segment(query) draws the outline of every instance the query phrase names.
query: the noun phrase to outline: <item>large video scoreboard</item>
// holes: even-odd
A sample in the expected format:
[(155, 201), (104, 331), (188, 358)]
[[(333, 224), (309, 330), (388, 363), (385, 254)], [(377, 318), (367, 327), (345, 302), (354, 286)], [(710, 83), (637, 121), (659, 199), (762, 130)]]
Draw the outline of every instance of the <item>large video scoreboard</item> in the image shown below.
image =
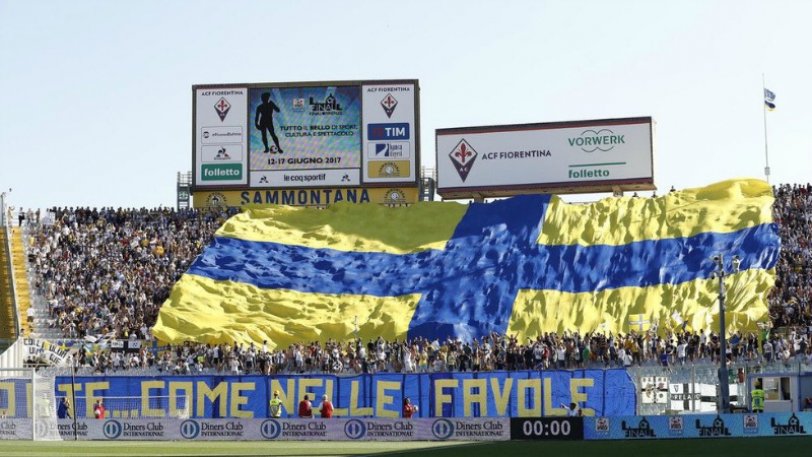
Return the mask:
[(193, 86), (193, 191), (246, 190), (320, 188), (417, 187), (420, 162), (419, 120), (419, 87), (417, 80), (365, 81), (204, 85)]

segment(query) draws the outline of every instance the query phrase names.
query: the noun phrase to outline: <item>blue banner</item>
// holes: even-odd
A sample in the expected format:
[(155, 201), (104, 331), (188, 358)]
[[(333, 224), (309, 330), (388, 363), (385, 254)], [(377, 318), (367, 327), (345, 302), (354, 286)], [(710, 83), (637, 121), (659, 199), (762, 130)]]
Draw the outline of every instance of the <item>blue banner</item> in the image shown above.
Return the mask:
[[(283, 404), (282, 418), (295, 417), (299, 401), (307, 394), (316, 409), (323, 395), (328, 395), (335, 408), (334, 417), (400, 417), (404, 398), (408, 398), (419, 408), (416, 417), (534, 417), (566, 414), (565, 406), (577, 402), (586, 415), (607, 416), (633, 415), (636, 410), (636, 397), (634, 385), (626, 370), (531, 371), (474, 373), (386, 374), (348, 376), (320, 375), (240, 376), (170, 376), (148, 377), (110, 376), (76, 377), (77, 416), (92, 417), (95, 398), (104, 398), (108, 417), (177, 417), (185, 414), (197, 418), (267, 418), (272, 391), (278, 391)], [(56, 392), (58, 397), (70, 396), (71, 382), (70, 377), (57, 377)], [(0, 387), (0, 404), (4, 393)]]

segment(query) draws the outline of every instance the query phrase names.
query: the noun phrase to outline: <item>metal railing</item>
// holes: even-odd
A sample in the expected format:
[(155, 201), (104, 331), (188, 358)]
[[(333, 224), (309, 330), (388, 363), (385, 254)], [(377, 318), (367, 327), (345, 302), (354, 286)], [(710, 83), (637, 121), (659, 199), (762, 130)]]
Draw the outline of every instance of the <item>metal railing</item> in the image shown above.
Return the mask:
[(2, 266), (6, 268), (9, 275), (9, 295), (12, 301), (11, 305), (13, 306), (14, 328), (16, 337), (21, 336), (21, 318), (19, 312), (17, 294), (15, 283), (15, 278), (13, 264), (13, 256), (11, 238), (11, 232), (9, 229), (9, 225), (5, 225), (1, 228), (5, 233), (5, 248), (7, 253), (6, 260), (6, 265)]

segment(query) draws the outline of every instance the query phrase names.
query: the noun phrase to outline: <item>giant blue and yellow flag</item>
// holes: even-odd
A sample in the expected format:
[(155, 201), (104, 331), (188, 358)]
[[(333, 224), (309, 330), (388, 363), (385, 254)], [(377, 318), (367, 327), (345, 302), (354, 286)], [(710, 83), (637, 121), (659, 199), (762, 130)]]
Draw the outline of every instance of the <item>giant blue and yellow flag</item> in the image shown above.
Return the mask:
[(294, 342), (381, 336), (391, 339), (422, 336), (432, 339), (452, 336), (470, 340), (495, 331), (529, 338), (544, 332), (569, 330), (627, 332), (647, 322), (663, 330), (676, 318), (695, 329), (718, 329), (717, 280), (711, 278), (714, 255), (723, 254), (729, 268), (733, 255), (741, 257), (741, 271), (727, 277), (727, 321), (732, 329), (755, 329), (758, 322), (767, 320), (767, 294), (772, 286), (780, 242), (771, 212), (772, 192), (766, 181), (738, 180), (670, 193), (658, 198), (609, 198), (592, 204), (575, 205), (547, 195), (526, 195), (484, 204), (422, 203), (404, 209), (372, 205), (334, 205), (324, 210), (282, 206), (248, 210), (228, 220), (178, 283), (161, 309), (153, 334), (162, 342), (267, 342), (272, 346), (285, 346)]

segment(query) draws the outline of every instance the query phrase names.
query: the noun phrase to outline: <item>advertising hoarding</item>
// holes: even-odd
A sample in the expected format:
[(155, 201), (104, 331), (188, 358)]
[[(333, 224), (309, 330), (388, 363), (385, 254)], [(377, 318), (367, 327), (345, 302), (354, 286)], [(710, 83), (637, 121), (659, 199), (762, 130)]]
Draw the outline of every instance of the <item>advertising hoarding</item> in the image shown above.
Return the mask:
[[(419, 418), (409, 419), (391, 418), (275, 419), (270, 418), (230, 419), (174, 418), (132, 418), (78, 419), (75, 427), (77, 440), (184, 440), (365, 441), (483, 441), (522, 440), (629, 440), (727, 438), (808, 436), (812, 427), (812, 412), (795, 413), (721, 414), (603, 417), (469, 418)], [(50, 438), (57, 432), (63, 440), (72, 440), (75, 436), (73, 419), (43, 420), (34, 424), (30, 418), (1, 418), (0, 423), (0, 440), (24, 440)]]
[(812, 412), (799, 412), (801, 413), (717, 414), (655, 415), (645, 416), (605, 417), (584, 417), (584, 440), (620, 440), (698, 438), (722, 438), (784, 436), (808, 436), (812, 427)]
[(343, 202), (356, 204), (369, 203), (392, 205), (414, 204), (418, 201), (418, 189), (414, 187), (394, 187), (360, 188), (356, 187), (346, 188), (337, 187), (333, 188), (291, 189), (261, 189), (239, 190), (207, 191), (195, 192), (193, 196), (193, 208), (204, 208), (213, 206), (230, 207), (241, 207), (247, 205), (265, 205), (278, 204), (296, 206), (323, 206)]
[(416, 186), (419, 168), (418, 80), (392, 81), (364, 81), (194, 86), (195, 104), (193, 119), (193, 169), (195, 190), (235, 190), (239, 188), (261, 189), (378, 186)]
[(223, 186), (246, 185), (248, 177), (246, 159), (248, 131), (244, 114), (246, 109), (248, 91), (246, 87), (231, 87), (227, 88), (201, 88), (194, 91), (194, 109), (195, 113), (193, 129), (194, 169), (194, 186)]
[(445, 198), (499, 197), (539, 191), (561, 193), (610, 191), (614, 189), (629, 190), (641, 190), (654, 189), (653, 175), (652, 124), (651, 117), (537, 124), (441, 129), (436, 130), (436, 153), (438, 180), (438, 193)]
[[(247, 440), (260, 441), (505, 441), (510, 439), (510, 418), (418, 419), (349, 419), (343, 418), (321, 419), (275, 419), (271, 418), (243, 419), (157, 418), (107, 418), (103, 420), (77, 420), (76, 439), (81, 440), (135, 441), (168, 441), (172, 440), (219, 441)], [(63, 440), (72, 440), (74, 436), (74, 425), (72, 419), (62, 419), (38, 424), (32, 429), (31, 419), (0, 420), (0, 425), (6, 424), (0, 439), (20, 439), (43, 438), (59, 434)]]

